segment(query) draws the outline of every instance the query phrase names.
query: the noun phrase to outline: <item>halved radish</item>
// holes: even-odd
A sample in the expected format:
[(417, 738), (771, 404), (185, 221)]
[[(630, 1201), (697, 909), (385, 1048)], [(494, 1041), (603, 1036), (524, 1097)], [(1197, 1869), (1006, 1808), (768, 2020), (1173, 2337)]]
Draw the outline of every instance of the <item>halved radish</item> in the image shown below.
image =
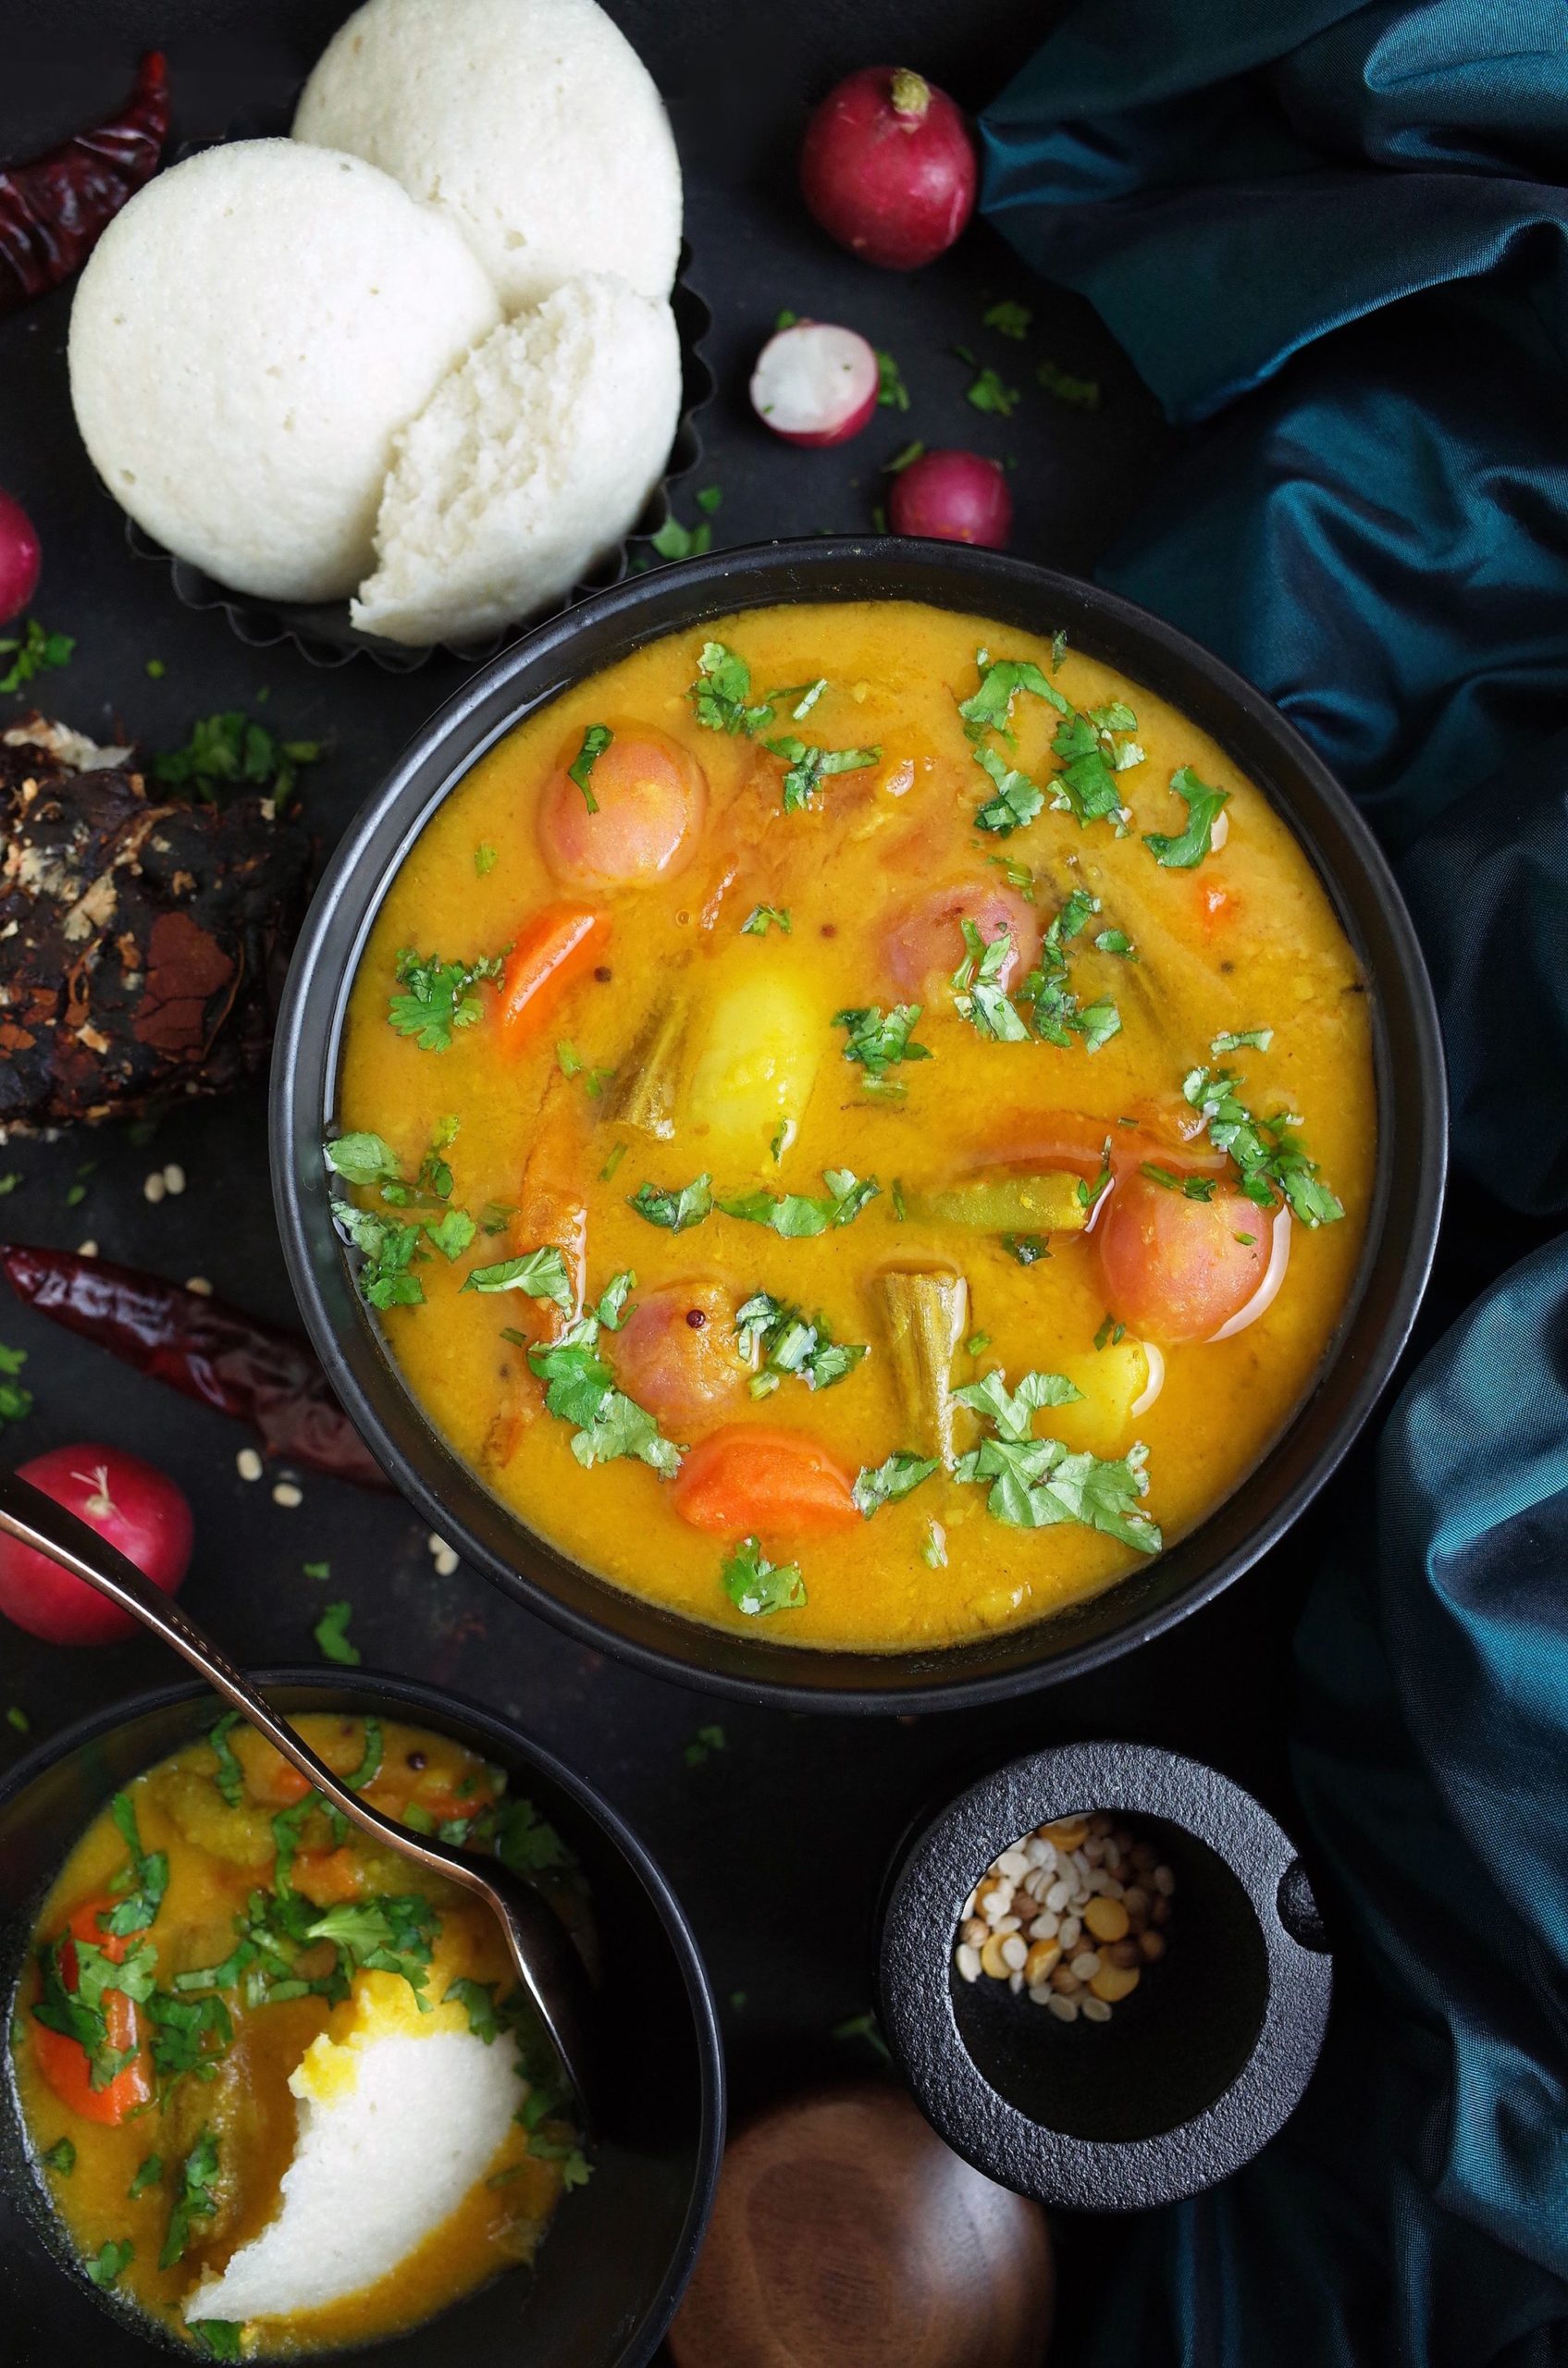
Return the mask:
[(761, 350), (750, 381), (750, 401), (762, 422), (784, 440), (809, 447), (824, 447), (846, 441), (865, 428), (876, 409), (880, 387), (880, 369), (875, 351), (860, 334), (840, 326), (802, 320), (776, 333)]

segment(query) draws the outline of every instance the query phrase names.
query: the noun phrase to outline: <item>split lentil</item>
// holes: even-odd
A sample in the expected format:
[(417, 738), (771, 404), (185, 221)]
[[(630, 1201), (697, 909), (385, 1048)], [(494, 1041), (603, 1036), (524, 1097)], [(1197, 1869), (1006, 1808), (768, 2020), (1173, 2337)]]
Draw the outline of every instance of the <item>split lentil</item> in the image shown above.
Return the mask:
[(954, 1965), (963, 1980), (1001, 1980), (1062, 2021), (1104, 2023), (1139, 1987), (1144, 1967), (1164, 1957), (1176, 1877), (1151, 1843), (1108, 1812), (1097, 1811), (1044, 1823), (994, 1859), (963, 1906)]

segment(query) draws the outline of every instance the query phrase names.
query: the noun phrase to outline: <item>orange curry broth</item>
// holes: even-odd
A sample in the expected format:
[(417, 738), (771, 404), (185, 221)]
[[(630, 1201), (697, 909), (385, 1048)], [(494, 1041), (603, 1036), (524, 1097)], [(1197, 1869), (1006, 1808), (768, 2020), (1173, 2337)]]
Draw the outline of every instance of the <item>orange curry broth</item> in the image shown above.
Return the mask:
[[(112, 2288), (205, 2356), (180, 2312), (184, 2298), (272, 2218), (295, 2143), (296, 2103), (286, 2083), (314, 2039), (342, 2036), (354, 2011), (315, 1995), (247, 2006), (237, 1990), (225, 1992), (236, 2037), (211, 2080), (187, 2075), (142, 2110), (106, 2127), (70, 2110), (42, 2075), (31, 2009), (41, 1985), (31, 1960), (17, 1998), (16, 2085), (32, 2150), (42, 2159), (64, 2139), (76, 2150), (69, 2174), (42, 2166), (52, 2202), (83, 2260), (129, 2239), (134, 2255)], [(168, 1886), (147, 1936), (157, 1949), (160, 1989), (179, 1972), (223, 1962), (235, 1944), (234, 1917), (273, 1875), (272, 1815), (301, 1798), (301, 1782), (261, 1738), (241, 1725), (229, 1737), (247, 1781), (243, 1802), (231, 1807), (216, 1791), (213, 1748), (198, 1740), (127, 1786), (144, 1851), (168, 1853)], [(244, 2356), (278, 2357), (364, 2342), (414, 2325), (535, 2252), (562, 2190), (560, 2163), (532, 2157), (522, 2128), (513, 2128), (488, 2176), (394, 2271), (376, 2284), (324, 2308), (247, 2323)], [(318, 1814), (306, 1820), (293, 1883), (323, 1906), (358, 1895), (421, 1891), (438, 1904), (441, 1921), (426, 1987), (435, 2009), (414, 2028), (466, 2029), (466, 2009), (440, 2002), (449, 1984), (463, 1978), (512, 1987), (503, 1943), (488, 1912), (451, 1887), (363, 1840), (335, 1850)], [(438, 1819), (473, 1812), (493, 1797), (484, 1763), (449, 1739), (413, 1726), (383, 1721), (383, 1770), (364, 1797), (400, 1819), (413, 1801)], [(127, 1845), (105, 1808), (67, 1857), (36, 1923), (35, 1945), (56, 1935), (83, 1904), (105, 1900), (128, 1864)], [(205, 2128), (218, 2141), (217, 2213), (192, 2218), (185, 2255), (167, 2271), (158, 2267), (184, 2159)], [(339, 1774), (352, 1773), (365, 1756), (364, 1720), (313, 1712), (291, 1723)], [(136, 2198), (128, 2193), (140, 2167), (156, 2153), (164, 2167)], [(375, 1973), (355, 1980), (400, 1984), (401, 1977)]]
[[(586, 1208), (589, 1303), (620, 1270), (635, 1269), (640, 1290), (696, 1278), (787, 1299), (871, 1351), (849, 1376), (820, 1393), (795, 1380), (723, 1419), (793, 1427), (825, 1444), (850, 1476), (911, 1442), (885, 1348), (875, 1278), (886, 1265), (955, 1267), (969, 1280), (968, 1330), (990, 1345), (956, 1362), (957, 1384), (994, 1366), (1066, 1373), (1085, 1399), (1036, 1417), (1035, 1431), (1110, 1458), (1147, 1442), (1148, 1511), (1170, 1543), (1203, 1519), (1257, 1462), (1313, 1383), (1344, 1309), (1361, 1250), (1374, 1172), (1376, 1121), (1367, 994), (1325, 890), (1284, 823), (1210, 738), (1159, 698), (1069, 648), (1052, 679), (1079, 709), (1127, 699), (1146, 760), (1117, 776), (1132, 818), (1127, 835), (1050, 808), (1006, 839), (976, 832), (973, 814), (991, 791), (956, 709), (977, 687), (976, 649), (1051, 668), (1050, 641), (920, 605), (885, 603), (758, 610), (658, 642), (562, 696), (486, 755), (433, 819), (389, 891), (352, 993), (340, 1122), (385, 1137), (411, 1176), (443, 1120), (454, 1116), (452, 1206), (513, 1205)], [(1164, 1393), (1134, 1420), (1149, 1370), (1135, 1341), (1096, 1350), (1107, 1301), (1093, 1240), (1057, 1234), (1048, 1258), (1023, 1268), (997, 1239), (895, 1215), (894, 1179), (909, 1194), (969, 1172), (1055, 1111), (1088, 1114), (1092, 1141), (1130, 1113), (1184, 1111), (1179, 1084), (1219, 1031), (1267, 1027), (1274, 1042), (1228, 1057), (1256, 1116), (1290, 1111), (1345, 1218), (1313, 1231), (1297, 1223), (1285, 1285), (1266, 1315), (1228, 1341), (1167, 1348)], [(727, 1543), (678, 1518), (668, 1482), (631, 1458), (583, 1469), (502, 1329), (534, 1321), (535, 1301), (459, 1289), (466, 1272), (552, 1238), (518, 1214), (511, 1233), (418, 1265), (426, 1303), (389, 1310), (385, 1331), (412, 1391), (440, 1432), (524, 1522), (612, 1583), (707, 1623), (744, 1625), (720, 1582)], [(480, 986), (483, 1017), (435, 1053), (387, 1024), (399, 949), (467, 959), (502, 952), (562, 890), (541, 862), (535, 817), (542, 788), (597, 722), (623, 735), (651, 725), (704, 768), (710, 801), (701, 840), (673, 877), (587, 898), (611, 917), (611, 938), (521, 1053), (502, 1051), (494, 987)], [(1120, 1540), (1072, 1523), (1022, 1531), (990, 1517), (985, 1491), (940, 1474), (853, 1529), (798, 1539), (761, 1533), (768, 1556), (801, 1564), (809, 1600), (765, 1620), (769, 1639), (807, 1646), (929, 1647), (1031, 1620), (1105, 1588), (1141, 1560)], [(933, 1057), (895, 1069), (906, 1100), (869, 1095), (833, 1013), (902, 999), (883, 961), (889, 913), (949, 880), (998, 887), (997, 857), (1032, 869), (1042, 925), (1077, 886), (1101, 898), (1102, 910), (1067, 949), (1080, 1003), (1114, 996), (1123, 1028), (1100, 1049), (983, 1041), (942, 991), (927, 993), (916, 1035)], [(824, 781), (808, 811), (782, 811), (782, 763), (753, 739), (700, 727), (688, 695), (709, 638), (749, 661), (753, 700), (776, 684), (830, 684), (800, 722), (784, 701), (769, 729), (833, 748), (879, 746), (877, 765)], [(797, 1240), (718, 1213), (679, 1235), (655, 1228), (627, 1204), (645, 1179), (669, 1190), (710, 1170), (716, 1196), (768, 1187), (821, 1195), (829, 1166), (880, 1179), (883, 1191), (852, 1225)], [(606, 1116), (648, 1016), (677, 990), (696, 1003), (673, 1136), (662, 1140)], [(797, 1071), (795, 1141), (771, 1157), (779, 1097), (705, 1085), (704, 1046), (724, 997), (732, 1009), (773, 1007), (779, 1066)], [(1228, 795), (1227, 839), (1192, 870), (1157, 866), (1141, 833), (1181, 832), (1187, 809), (1167, 784), (1183, 764)], [(1014, 761), (1049, 788), (1056, 712), (1026, 694), (1013, 702)], [(742, 933), (761, 904), (788, 907), (792, 931)], [(1134, 941), (1135, 965), (1093, 947), (1109, 926)], [(933, 1521), (945, 1534), (945, 1566), (928, 1560)], [(1138, 1138), (1144, 1156), (1166, 1158), (1158, 1128)], [(664, 1424), (683, 1447), (702, 1428)]]

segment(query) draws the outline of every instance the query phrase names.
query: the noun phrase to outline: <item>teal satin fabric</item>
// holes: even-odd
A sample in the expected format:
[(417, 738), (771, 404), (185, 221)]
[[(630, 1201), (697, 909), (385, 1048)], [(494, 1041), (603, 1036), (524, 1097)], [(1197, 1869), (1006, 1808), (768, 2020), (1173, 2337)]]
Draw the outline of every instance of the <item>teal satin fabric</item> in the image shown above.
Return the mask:
[(1568, 1215), (1568, 6), (1541, 0), (1438, 0), (1410, 7), (1299, 0), (1082, 0), (983, 118), (985, 211), (1043, 276), (1089, 295), (1190, 440), (1101, 575), (1216, 649), (1273, 697), (1333, 765), (1393, 854), (1438, 989), (1450, 1063), (1458, 1194), (1438, 1269), (1448, 1307), (1481, 1291), (1411, 1377), (1376, 1446), (1340, 1482), (1339, 1557), (1319, 1574), (1298, 1639), (1293, 1764), (1340, 1947), (1339, 2001), (1321, 2071), (1283, 2138), (1228, 2187), (1141, 2226), (1085, 2356), (1089, 2368), (1538, 2368), (1568, 2359), (1568, 1234), (1521, 1255)]

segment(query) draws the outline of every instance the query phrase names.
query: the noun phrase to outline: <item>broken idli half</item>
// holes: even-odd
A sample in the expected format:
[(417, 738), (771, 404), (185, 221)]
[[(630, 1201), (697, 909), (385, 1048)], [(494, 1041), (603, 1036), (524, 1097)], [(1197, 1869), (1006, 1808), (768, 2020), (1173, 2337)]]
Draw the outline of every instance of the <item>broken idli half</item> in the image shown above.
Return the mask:
[(376, 530), (377, 564), (351, 608), (360, 629), (405, 644), (460, 640), (527, 615), (563, 595), (624, 538), (660, 480), (677, 424), (682, 377), (679, 340), (672, 310), (609, 274), (590, 274), (571, 280), (486, 337), (399, 436)]
[(381, 168), (457, 228), (486, 267), (508, 312), (538, 302), (565, 281), (587, 272), (612, 272), (645, 297), (667, 297), (676, 274), (682, 229), (682, 185), (674, 142), (659, 92), (633, 47), (594, 0), (368, 0), (340, 28), (307, 81), (293, 124), (294, 140), (353, 153)]
[(396, 436), (501, 314), (489, 277), (457, 228), (362, 158), (286, 140), (239, 142), (201, 153), (150, 181), (121, 211), (95, 248), (75, 293), (68, 344), (71, 399), (88, 453), (113, 496), (150, 536), (237, 591), (283, 602), (327, 601), (349, 595), (373, 567), (376, 520)]

